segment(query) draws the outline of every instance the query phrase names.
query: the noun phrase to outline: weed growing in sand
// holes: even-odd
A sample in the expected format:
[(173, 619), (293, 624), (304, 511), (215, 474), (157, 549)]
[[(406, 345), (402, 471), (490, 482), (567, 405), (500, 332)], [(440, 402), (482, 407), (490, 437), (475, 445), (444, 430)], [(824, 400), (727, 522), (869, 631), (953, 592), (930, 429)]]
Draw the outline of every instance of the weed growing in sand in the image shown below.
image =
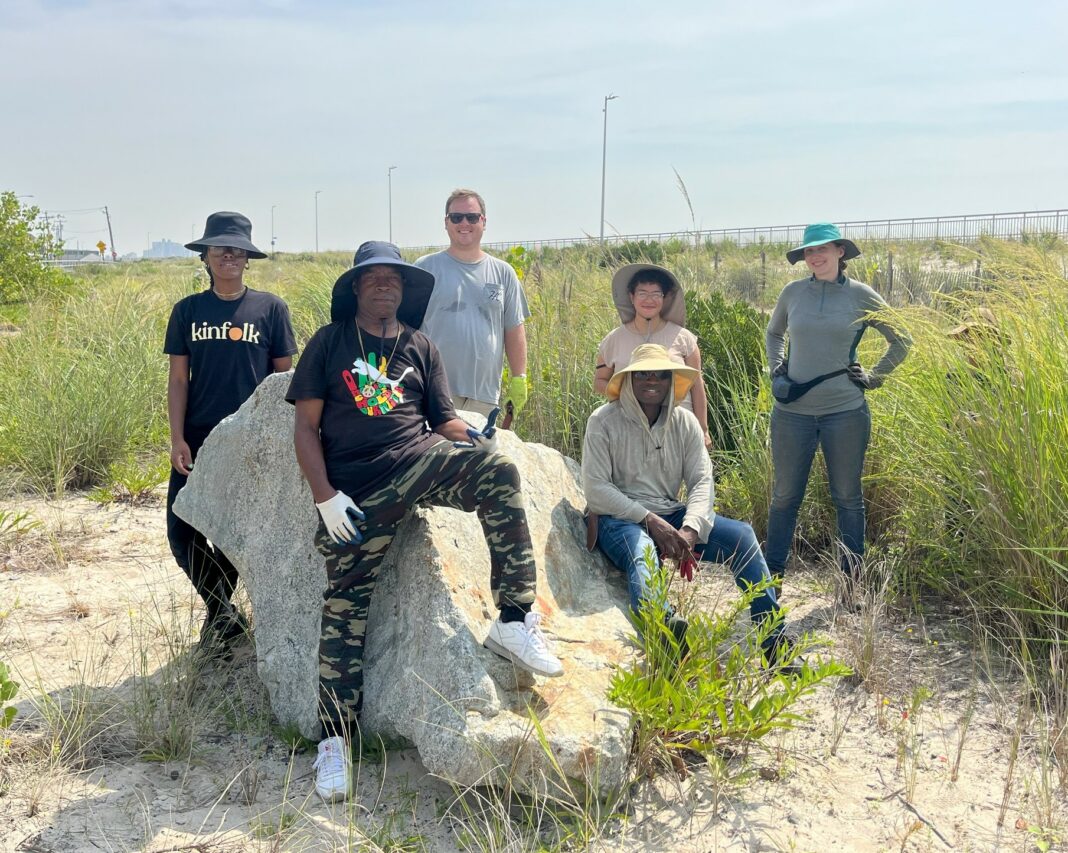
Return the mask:
[[(8, 668), (4, 662), (0, 660), (0, 730), (9, 728), (14, 720), (17, 710), (13, 705), (8, 705), (15, 697), (19, 688), (19, 683), (13, 680), (10, 676)], [(0, 752), (4, 751), (2, 745), (0, 745)]]
[(932, 695), (926, 687), (918, 686), (913, 691), (906, 706), (902, 711), (896, 727), (897, 756), (897, 770), (903, 777), (905, 798), (911, 802), (914, 798), (918, 771), (923, 753), (922, 711), (925, 703)]
[(26, 534), (35, 529), (41, 527), (41, 522), (31, 516), (29, 512), (0, 509), (0, 548), (5, 550), (20, 539)]
[(71, 664), (73, 675), (71, 686), (57, 690), (51, 688), (33, 661), (33, 680), (29, 698), (39, 722), (41, 757), (47, 762), (77, 769), (95, 766), (104, 757), (121, 751), (121, 731), (124, 719), (119, 701), (111, 690), (96, 685), (107, 683), (107, 664), (112, 650), (99, 648), (95, 636), (89, 635), (85, 646), (75, 651)]
[(206, 673), (207, 660), (189, 642), (192, 614), (188, 607), (182, 607), (172, 598), (162, 611), (156, 600), (144, 619), (132, 619), (132, 635), (134, 639), (135, 678), (130, 696), (124, 707), (124, 713), (132, 728), (136, 751), (143, 760), (162, 762), (189, 757), (195, 749), (198, 733), (226, 704), (226, 690)]
[(102, 504), (119, 503), (127, 503), (133, 505), (142, 505), (155, 499), (154, 490), (168, 479), (170, 471), (170, 461), (162, 453), (149, 459), (140, 461), (131, 458), (109, 464), (104, 483), (88, 493), (89, 499)]
[[(688, 614), (687, 649), (682, 649), (663, 619), (667, 609), (665, 568), (661, 567), (654, 575), (653, 591), (638, 617), (644, 660), (618, 671), (612, 681), (608, 697), (633, 714), (635, 723), (635, 758), (639, 773), (647, 774), (664, 765), (681, 750), (690, 750), (706, 756), (728, 745), (748, 746), (774, 730), (791, 727), (801, 716), (793, 709), (799, 700), (825, 679), (849, 674), (849, 669), (838, 662), (819, 660), (814, 664), (804, 663), (790, 676), (763, 668), (761, 646), (778, 625), (770, 621), (751, 631), (746, 642), (737, 646), (730, 641), (738, 617), (747, 611), (759, 587), (739, 596), (722, 615)], [(798, 641), (782, 663), (787, 666), (798, 661), (800, 654), (812, 646), (806, 637)], [(653, 569), (651, 553), (646, 556)]]

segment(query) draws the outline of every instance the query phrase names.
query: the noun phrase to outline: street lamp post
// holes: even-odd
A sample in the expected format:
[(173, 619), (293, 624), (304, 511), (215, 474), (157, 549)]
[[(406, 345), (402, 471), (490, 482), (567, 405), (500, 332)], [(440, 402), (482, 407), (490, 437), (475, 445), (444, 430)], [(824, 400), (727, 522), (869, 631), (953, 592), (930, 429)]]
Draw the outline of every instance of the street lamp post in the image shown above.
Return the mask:
[(392, 171), (398, 167), (394, 165), (389, 167), (387, 171), (388, 191), (388, 223), (389, 241), (393, 243), (392, 226), (392, 199), (391, 176)]
[(274, 258), (275, 254), (275, 245), (276, 241), (275, 232), (275, 219), (274, 212), (277, 205), (271, 205), (271, 257)]
[(315, 212), (315, 251), (317, 254), (319, 250), (318, 231), (318, 196), (323, 190), (318, 190), (314, 192)]
[(600, 242), (603, 243), (604, 237), (604, 221), (606, 169), (607, 120), (607, 105), (610, 100), (617, 99), (618, 96), (613, 94), (605, 95), (603, 108), (604, 116), (603, 144), (602, 151), (602, 176), (601, 199), (600, 224)]
[(605, 204), (606, 174), (607, 123), (607, 105), (610, 100), (617, 99), (618, 95), (610, 94), (604, 97), (603, 111), (604, 115), (602, 155), (602, 176), (601, 199), (600, 222), (600, 243), (604, 241), (604, 226), (605, 218), (604, 214)]

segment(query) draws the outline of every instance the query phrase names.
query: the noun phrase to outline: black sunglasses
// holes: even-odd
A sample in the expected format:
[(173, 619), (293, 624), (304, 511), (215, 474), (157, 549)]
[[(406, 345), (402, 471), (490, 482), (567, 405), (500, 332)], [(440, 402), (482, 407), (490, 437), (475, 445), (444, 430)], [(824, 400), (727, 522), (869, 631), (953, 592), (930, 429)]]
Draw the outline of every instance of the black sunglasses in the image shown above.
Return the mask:
[(647, 381), (652, 380), (666, 380), (671, 378), (672, 371), (668, 370), (654, 371), (638, 370), (633, 372), (636, 379)]
[(471, 224), (477, 224), (482, 218), (482, 213), (461, 213), (453, 212), (447, 214), (447, 217), (451, 223), (458, 224), (465, 220)]

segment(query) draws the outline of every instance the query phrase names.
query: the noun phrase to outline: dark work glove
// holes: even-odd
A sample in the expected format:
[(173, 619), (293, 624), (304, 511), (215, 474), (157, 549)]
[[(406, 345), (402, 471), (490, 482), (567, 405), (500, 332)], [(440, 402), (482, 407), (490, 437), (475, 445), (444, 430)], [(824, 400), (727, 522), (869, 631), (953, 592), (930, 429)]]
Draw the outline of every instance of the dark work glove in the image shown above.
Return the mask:
[(496, 406), (487, 417), (487, 423), (483, 430), (479, 431), (472, 427), (468, 428), (467, 432), (470, 442), (453, 442), (454, 446), (458, 448), (473, 448), (488, 453), (496, 453), (497, 442), (495, 422), (500, 410)]
[(853, 363), (848, 366), (848, 378), (857, 386), (867, 390), (873, 390), (881, 386), (885, 380), (884, 376), (870, 372), (865, 369), (858, 363)]

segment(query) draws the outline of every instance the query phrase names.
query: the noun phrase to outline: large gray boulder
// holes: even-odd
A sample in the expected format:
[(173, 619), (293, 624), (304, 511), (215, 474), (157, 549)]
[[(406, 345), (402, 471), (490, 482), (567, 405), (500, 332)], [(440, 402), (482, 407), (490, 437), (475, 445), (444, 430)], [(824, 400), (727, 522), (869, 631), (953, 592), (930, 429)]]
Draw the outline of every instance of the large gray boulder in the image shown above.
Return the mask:
[[(413, 741), (427, 770), (462, 785), (509, 783), (533, 790), (553, 784), (555, 762), (569, 779), (587, 781), (603, 795), (625, 783), (630, 717), (605, 699), (613, 668), (627, 657), (626, 593), (619, 574), (585, 549), (577, 464), (545, 446), (525, 443), (502, 429), (499, 445), (519, 466), (538, 567), (538, 611), (545, 615), (544, 628), (566, 670), (560, 679), (534, 679), (481, 646), (495, 613), (489, 588), (490, 558), (476, 514), (441, 508), (418, 508), (405, 519), (383, 567), (370, 609), (365, 660), (365, 699), (360, 723), (365, 732)], [(294, 409), (283, 400), (291, 374), (271, 375), (237, 413), (223, 421), (206, 440), (188, 483), (176, 500), (175, 511), (222, 549), (238, 569), (252, 600), (258, 671), (269, 692), (274, 713), (282, 723), (295, 724), (307, 737), (318, 737), (318, 648), (325, 567), (311, 540), (318, 520), (312, 497), (296, 463), (292, 440)], [(539, 727), (553, 760), (539, 742)], [(464, 414), (474, 424), (480, 416)]]

